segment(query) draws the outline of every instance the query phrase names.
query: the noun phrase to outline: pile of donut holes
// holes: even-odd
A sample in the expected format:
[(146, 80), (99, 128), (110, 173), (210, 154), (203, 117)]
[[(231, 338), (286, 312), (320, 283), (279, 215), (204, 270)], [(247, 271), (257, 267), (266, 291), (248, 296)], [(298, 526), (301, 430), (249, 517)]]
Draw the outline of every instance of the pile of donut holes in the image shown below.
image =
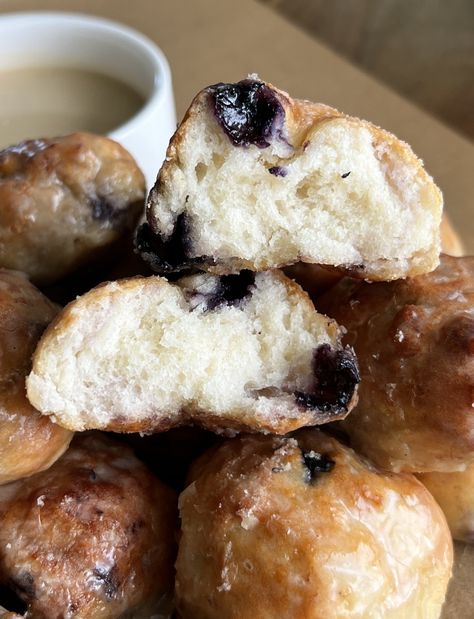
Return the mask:
[[(49, 140), (33, 140), (0, 152), (0, 401), (0, 617), (60, 618), (177, 617), (184, 619), (392, 617), (439, 616), (452, 568), (452, 544), (446, 528), (445, 516), (455, 540), (474, 542), (474, 311), (474, 258), (462, 258), (462, 244), (445, 216), (441, 229), (443, 252), (440, 267), (433, 273), (402, 281), (367, 283), (312, 265), (298, 264), (285, 269), (309, 294), (317, 309), (336, 319), (347, 331), (345, 341), (356, 349), (362, 377), (357, 408), (343, 421), (324, 431), (306, 429), (285, 437), (244, 436), (226, 440), (198, 428), (181, 428), (149, 437), (88, 432), (75, 436), (35, 410), (25, 396), (25, 381), (38, 340), (64, 304), (101, 281), (150, 273), (132, 252), (132, 234), (143, 212), (145, 179), (130, 155), (113, 141), (86, 133)], [(461, 569), (471, 567), (463, 546)], [(422, 481), (439, 503), (441, 510), (418, 480)]]

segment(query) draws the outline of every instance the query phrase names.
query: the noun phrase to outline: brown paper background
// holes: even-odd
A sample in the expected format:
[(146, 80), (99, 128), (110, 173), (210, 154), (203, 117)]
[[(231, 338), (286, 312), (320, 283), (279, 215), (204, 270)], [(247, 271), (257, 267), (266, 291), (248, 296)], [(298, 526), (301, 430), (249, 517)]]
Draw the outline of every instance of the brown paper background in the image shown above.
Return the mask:
[[(221, 81), (234, 81), (254, 72), (295, 96), (328, 103), (348, 113), (365, 118), (391, 131), (411, 144), (443, 191), (445, 199), (445, 207), (462, 237), (468, 251), (474, 253), (474, 144), (459, 135), (342, 59), (280, 16), (251, 0), (0, 0), (0, 12), (27, 10), (63, 10), (89, 13), (115, 19), (144, 32), (163, 49), (171, 65), (179, 119), (195, 93), (205, 85)], [(474, 619), (474, 549), (457, 543), (455, 577), (451, 584), (443, 619)]]
[(442, 618), (443, 619), (474, 619), (474, 546), (457, 542), (455, 545), (455, 559), (454, 576), (450, 584)]

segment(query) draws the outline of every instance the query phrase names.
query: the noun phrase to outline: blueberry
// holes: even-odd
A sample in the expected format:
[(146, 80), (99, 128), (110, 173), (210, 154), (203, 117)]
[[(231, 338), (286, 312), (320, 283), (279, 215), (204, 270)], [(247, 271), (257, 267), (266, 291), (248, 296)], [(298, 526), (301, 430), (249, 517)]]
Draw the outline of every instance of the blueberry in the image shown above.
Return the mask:
[(212, 311), (223, 306), (239, 306), (250, 294), (255, 281), (255, 275), (253, 272), (244, 270), (238, 274), (222, 276), (217, 280), (214, 290), (210, 293), (195, 292), (187, 299), (193, 308), (199, 307), (205, 311)]
[(234, 145), (247, 147), (252, 144), (260, 148), (267, 148), (278, 132), (281, 136), (285, 113), (282, 106), (273, 90), (260, 81), (253, 79), (247, 79), (237, 83), (229, 84), (220, 83), (209, 87), (214, 113), (220, 125)]
[(323, 344), (314, 351), (313, 358), (313, 369), (314, 383), (310, 393), (296, 392), (295, 397), (298, 404), (304, 408), (318, 410), (331, 413), (337, 413), (342, 410), (346, 410), (355, 390), (356, 386), (360, 381), (360, 375), (355, 356), (351, 348), (347, 347), (343, 350), (335, 350), (328, 344)]
[(306, 452), (302, 451), (302, 455), (303, 463), (307, 470), (307, 479), (308, 483), (314, 482), (317, 474), (330, 472), (335, 467), (335, 461), (334, 461), (325, 455), (312, 451)]
[(116, 596), (119, 588), (119, 584), (115, 575), (116, 569), (114, 565), (111, 569), (106, 569), (101, 567), (93, 569), (92, 573), (95, 579), (99, 584), (103, 590), (107, 599), (111, 599)]
[(204, 257), (199, 257), (191, 258), (190, 255), (189, 227), (186, 216), (183, 212), (177, 219), (172, 235), (164, 241), (161, 236), (154, 233), (148, 223), (143, 223), (138, 229), (136, 234), (135, 243), (136, 250), (155, 272), (160, 273), (173, 273), (188, 270), (196, 264), (201, 264), (207, 261)]
[(255, 274), (250, 271), (244, 271), (235, 275), (227, 275), (221, 277), (215, 294), (207, 300), (207, 309), (212, 310), (224, 304), (230, 306), (238, 305), (240, 301), (244, 300), (250, 293), (255, 281)]
[(286, 177), (288, 172), (287, 168), (286, 167), (278, 166), (274, 166), (268, 169), (269, 173), (275, 176), (280, 177)]
[(109, 200), (103, 197), (94, 195), (95, 196), (90, 197), (88, 202), (92, 212), (92, 217), (95, 221), (104, 222), (108, 222), (114, 225), (120, 225), (126, 221), (130, 216), (131, 210), (128, 208), (118, 208)]

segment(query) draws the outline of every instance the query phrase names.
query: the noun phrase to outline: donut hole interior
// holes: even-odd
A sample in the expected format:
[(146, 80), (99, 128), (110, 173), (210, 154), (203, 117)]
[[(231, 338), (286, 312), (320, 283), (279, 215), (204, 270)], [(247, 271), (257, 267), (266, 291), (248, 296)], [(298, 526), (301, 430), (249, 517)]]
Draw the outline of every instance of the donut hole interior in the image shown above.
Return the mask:
[(183, 410), (215, 415), (242, 415), (252, 409), (269, 418), (276, 414), (275, 402), (295, 412), (295, 394), (311, 391), (314, 379), (314, 351), (323, 345), (339, 349), (337, 324), (317, 313), (301, 290), (278, 273), (266, 272), (255, 276), (253, 285), (222, 293), (222, 278), (205, 274), (182, 279), (179, 286), (171, 286), (159, 278), (143, 279), (141, 285), (131, 280), (128, 286), (110, 283), (107, 295), (100, 294), (104, 288), (94, 291), (74, 308), (67, 327), (53, 339), (37, 360), (28, 381), (28, 396), (41, 411), (56, 414), (66, 426), (64, 410), (74, 421), (74, 427), (106, 427), (111, 419), (126, 417), (128, 422), (157, 417), (176, 420)]

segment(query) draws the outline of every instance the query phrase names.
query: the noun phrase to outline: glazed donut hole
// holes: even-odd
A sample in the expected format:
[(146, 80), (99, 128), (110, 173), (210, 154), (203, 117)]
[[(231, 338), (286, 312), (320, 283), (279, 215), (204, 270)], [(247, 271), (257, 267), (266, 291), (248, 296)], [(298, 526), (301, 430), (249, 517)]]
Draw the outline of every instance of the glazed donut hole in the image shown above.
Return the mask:
[(41, 415), (27, 400), (25, 388), (25, 377), (31, 369), (31, 358), (41, 334), (56, 315), (59, 308), (48, 300), (43, 294), (32, 285), (22, 273), (0, 269), (0, 485), (31, 475), (48, 467), (66, 450), (72, 437), (71, 432), (55, 424), (47, 417)]
[(142, 173), (129, 153), (120, 145), (106, 137), (85, 133), (75, 133), (67, 136), (49, 139), (29, 140), (0, 151), (0, 201), (2, 208), (0, 215), (0, 266), (25, 272), (37, 286), (52, 284), (75, 272), (82, 265), (103, 259), (118, 249), (117, 243), (133, 230), (144, 208), (145, 182)]
[(139, 275), (148, 276), (153, 274), (144, 262), (135, 254), (133, 246), (133, 234), (127, 234), (117, 241), (108, 249), (106, 254), (96, 258), (93, 262), (80, 267), (59, 281), (52, 284), (43, 285), (39, 288), (49, 299), (63, 307), (73, 301), (101, 283)]
[(0, 592), (0, 604), (13, 603), (12, 610), (31, 618), (73, 617), (83, 619), (115, 619), (119, 617), (167, 617), (171, 614), (174, 573), (176, 517), (176, 494), (153, 476), (125, 445), (102, 435), (84, 434), (76, 437), (68, 451), (46, 471), (0, 488), (0, 583), (4, 588)]
[(421, 617), (437, 619), (440, 614), (452, 568), (452, 541), (443, 513), (426, 489), (412, 475), (384, 473), (337, 441), (316, 430), (306, 430), (289, 437), (246, 437), (230, 440), (203, 455), (192, 468), (188, 485), (180, 497), (181, 534), (176, 569), (176, 591), (177, 607), (182, 619), (234, 619), (287, 617), (292, 619), (391, 618)]
[(441, 255), (440, 266), (431, 273), (399, 281), (368, 283), (344, 278), (316, 302), (317, 309), (334, 319), (348, 331), (343, 341), (354, 347), (360, 365), (361, 377), (358, 405), (342, 425), (355, 449), (388, 470), (420, 473), (461, 471), (474, 460), (474, 312), (474, 257), (455, 257)]

